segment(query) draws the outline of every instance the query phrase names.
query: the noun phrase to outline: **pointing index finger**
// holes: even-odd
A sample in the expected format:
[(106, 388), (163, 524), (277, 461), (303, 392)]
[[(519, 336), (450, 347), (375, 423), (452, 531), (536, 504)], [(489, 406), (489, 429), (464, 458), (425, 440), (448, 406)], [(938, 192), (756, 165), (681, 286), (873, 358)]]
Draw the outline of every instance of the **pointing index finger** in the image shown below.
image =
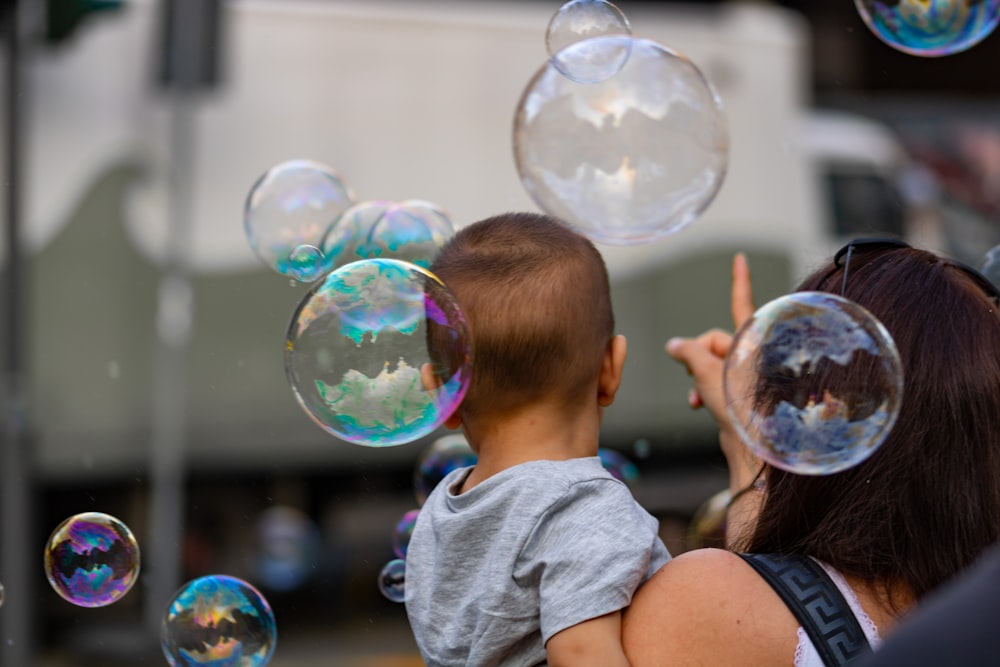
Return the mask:
[(733, 262), (732, 304), (731, 304), (734, 326), (737, 330), (748, 319), (750, 318), (755, 310), (753, 300), (751, 278), (748, 264), (745, 255), (741, 252), (735, 255)]

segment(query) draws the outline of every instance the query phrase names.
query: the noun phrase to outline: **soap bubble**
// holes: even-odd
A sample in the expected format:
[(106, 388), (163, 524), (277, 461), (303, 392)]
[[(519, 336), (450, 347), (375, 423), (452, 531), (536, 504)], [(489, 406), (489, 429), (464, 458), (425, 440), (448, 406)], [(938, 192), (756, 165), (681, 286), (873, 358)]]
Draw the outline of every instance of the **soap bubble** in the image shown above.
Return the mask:
[(737, 332), (724, 365), (723, 385), (727, 411), (741, 437), (754, 453), (776, 467), (798, 474), (821, 475), (838, 472), (866, 460), (882, 443), (898, 417), (903, 391), (903, 368), (894, 342), (881, 323), (862, 307), (834, 294), (801, 291), (774, 300), (761, 307)]
[(400, 202), (368, 202), (365, 214), (371, 219), (364, 222), (368, 230), (366, 241), (357, 249), (357, 254), (365, 258), (389, 258), (407, 261), (427, 269), (442, 246), (454, 234), (453, 226), (447, 214), (435, 204), (419, 200), (408, 200)]
[(420, 456), (415, 469), (414, 480), (415, 489), (418, 505), (422, 506), (436, 485), (449, 473), (456, 469), (475, 465), (478, 457), (472, 449), (463, 435), (455, 434), (441, 437), (435, 441), (424, 450)]
[(44, 566), (47, 579), (57, 593), (66, 600), (81, 607), (99, 607), (111, 604), (122, 598), (136, 582), (140, 568), (140, 552), (135, 538), (127, 526), (115, 517), (100, 512), (88, 512), (75, 515), (63, 521), (49, 537), (44, 554)]
[(874, 34), (893, 48), (912, 55), (933, 57), (953, 54), (971, 48), (990, 34), (1000, 20), (1000, 0), (900, 0), (896, 2), (888, 2), (877, 0), (854, 0), (863, 21)]
[(602, 464), (605, 468), (612, 476), (620, 481), (625, 482), (628, 486), (632, 487), (638, 482), (638, 469), (633, 462), (621, 453), (616, 450), (604, 448), (598, 448), (598, 455)]
[(389, 202), (379, 201), (363, 201), (352, 205), (342, 213), (324, 235), (321, 245), (321, 251), (325, 257), (329, 257), (328, 269), (331, 270), (352, 262), (367, 258), (363, 251), (372, 227), (382, 216)]
[(397, 557), (405, 559), (409, 544), (419, 513), (420, 509), (414, 509), (406, 512), (397, 524), (392, 535), (392, 543), (393, 551)]
[(224, 575), (207, 575), (189, 582), (178, 591), (166, 610), (161, 626), (161, 647), (170, 667), (194, 667), (204, 665), (214, 667), (263, 667), (269, 663), (276, 645), (277, 633), (274, 615), (266, 599), (250, 584), (240, 579)]
[(583, 41), (564, 50), (630, 44), (631, 55), (621, 71), (601, 83), (581, 84), (564, 77), (550, 62), (537, 72), (520, 98), (514, 123), (513, 144), (515, 161), (523, 186), (543, 211), (570, 224), (596, 242), (623, 245), (649, 242), (677, 231), (693, 222), (714, 198), (722, 184), (728, 161), (728, 138), (721, 100), (695, 65), (681, 55), (652, 41), (619, 37), (601, 37)]
[(404, 602), (405, 596), (405, 561), (401, 559), (395, 559), (390, 561), (384, 566), (379, 575), (378, 584), (380, 592), (389, 600), (393, 602), (400, 603)]
[(980, 264), (980, 272), (995, 286), (1000, 286), (1000, 244), (989, 250), (984, 257)]
[(645, 438), (638, 438), (633, 444), (633, 451), (636, 457), (640, 459), (648, 459), (650, 456), (652, 447), (650, 441)]
[(712, 548), (725, 548), (725, 534), (728, 508), (732, 495), (728, 488), (714, 494), (698, 507), (688, 525), (685, 540), (686, 549)]
[(330, 269), (329, 261), (333, 259), (323, 255), (320, 249), (328, 230), (353, 201), (353, 194), (336, 173), (324, 165), (308, 160), (292, 160), (277, 165), (260, 177), (250, 190), (244, 208), (244, 227), (249, 244), (264, 264), (278, 272), (303, 282), (311, 282)]
[(413, 264), (391, 259), (368, 259), (341, 266), (312, 286), (292, 317), (286, 340), (286, 373), (295, 395), (306, 412), (321, 428), (351, 443), (376, 447), (404, 444), (419, 439), (437, 428), (451, 415), (466, 392), (470, 378), (472, 350), (466, 322), (451, 292), (433, 274)]
[(315, 523), (303, 512), (292, 507), (275, 506), (264, 510), (258, 518), (256, 527), (257, 545), (256, 571), (262, 585), (276, 591), (289, 591), (298, 588), (308, 580), (314, 571), (319, 558), (320, 544), (320, 533)]
[(628, 20), (618, 7), (605, 0), (572, 0), (563, 5), (552, 17), (546, 30), (546, 45), (554, 67), (562, 74), (579, 83), (596, 83), (606, 79), (620, 71), (629, 57), (631, 45), (630, 39), (616, 42), (593, 42), (588, 46), (565, 51), (567, 47), (592, 38), (610, 36), (632, 36)]

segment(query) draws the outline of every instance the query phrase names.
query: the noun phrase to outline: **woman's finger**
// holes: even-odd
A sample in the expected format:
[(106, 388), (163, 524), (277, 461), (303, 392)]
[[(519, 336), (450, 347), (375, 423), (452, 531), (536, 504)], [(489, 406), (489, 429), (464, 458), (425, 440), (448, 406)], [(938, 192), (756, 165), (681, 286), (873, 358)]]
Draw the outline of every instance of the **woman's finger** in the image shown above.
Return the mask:
[(753, 299), (751, 278), (748, 264), (744, 253), (737, 253), (734, 258), (733, 264), (732, 301), (731, 308), (735, 328), (739, 329), (745, 321), (751, 317), (755, 310)]

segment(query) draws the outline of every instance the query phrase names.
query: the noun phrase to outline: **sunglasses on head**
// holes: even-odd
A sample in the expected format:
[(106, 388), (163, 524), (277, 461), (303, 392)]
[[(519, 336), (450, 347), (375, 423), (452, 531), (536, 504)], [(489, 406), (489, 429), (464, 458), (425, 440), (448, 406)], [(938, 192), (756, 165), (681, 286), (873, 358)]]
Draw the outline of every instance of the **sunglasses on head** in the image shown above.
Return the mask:
[[(834, 263), (835, 267), (844, 269), (841, 291), (842, 296), (845, 290), (848, 278), (851, 257), (857, 254), (875, 252), (888, 249), (911, 248), (909, 244), (900, 239), (892, 237), (871, 237), (852, 240), (837, 252), (834, 257)], [(1000, 292), (994, 284), (979, 271), (964, 263), (956, 260), (942, 258), (941, 262), (955, 267), (967, 274), (995, 304), (1000, 305)]]

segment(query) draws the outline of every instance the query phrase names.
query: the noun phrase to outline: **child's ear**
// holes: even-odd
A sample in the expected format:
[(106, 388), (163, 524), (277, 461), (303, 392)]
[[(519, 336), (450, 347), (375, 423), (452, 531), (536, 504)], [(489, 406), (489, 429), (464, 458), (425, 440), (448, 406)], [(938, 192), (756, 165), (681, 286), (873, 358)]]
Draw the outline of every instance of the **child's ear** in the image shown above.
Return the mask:
[[(423, 363), (420, 370), (422, 384), (425, 390), (430, 391), (434, 391), (440, 388), (443, 384), (441, 378), (435, 374), (431, 363)], [(457, 409), (442, 423), (445, 427), (452, 430), (458, 430), (461, 426), (462, 422)]]
[(621, 383), (623, 369), (627, 353), (627, 341), (623, 335), (615, 335), (609, 343), (601, 367), (598, 385), (598, 404), (602, 407), (609, 407), (614, 400)]
[(439, 377), (434, 373), (434, 369), (432, 363), (425, 363), (421, 365), (420, 372), (422, 385), (426, 391), (434, 391), (441, 387), (443, 383)]
[(445, 427), (451, 430), (456, 430), (460, 429), (462, 425), (462, 421), (457, 408), (443, 423)]

